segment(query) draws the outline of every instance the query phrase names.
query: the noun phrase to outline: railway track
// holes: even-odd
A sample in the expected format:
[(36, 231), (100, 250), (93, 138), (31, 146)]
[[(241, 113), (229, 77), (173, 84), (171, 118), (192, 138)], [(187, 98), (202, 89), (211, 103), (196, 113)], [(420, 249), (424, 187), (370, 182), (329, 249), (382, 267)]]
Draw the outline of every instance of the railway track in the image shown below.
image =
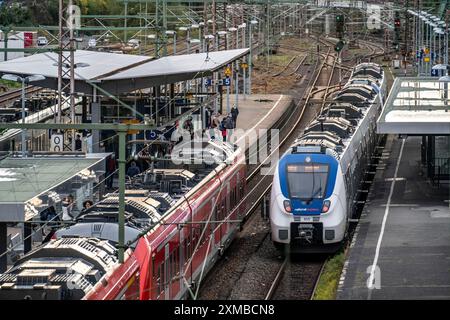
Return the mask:
[[(287, 76), (291, 76), (298, 72), (298, 71), (303, 64), (307, 57), (306, 55), (297, 55), (293, 57), (292, 57), (288, 63), (284, 66), (282, 70), (272, 75), (272, 78), (276, 78), (276, 77), (284, 75)], [(291, 67), (292, 71), (288, 69)]]
[[(271, 188), (272, 176), (262, 176), (258, 174), (266, 160), (270, 158), (275, 150), (263, 161), (246, 176), (249, 189), (245, 201), (251, 205), (243, 219), (244, 229), (238, 239), (234, 241), (228, 250), (228, 252), (246, 251), (241, 248), (247, 246), (251, 242), (251, 251), (242, 255), (238, 252), (234, 259), (223, 259), (218, 262), (218, 271), (210, 274), (205, 281), (205, 287), (200, 292), (200, 299), (264, 299), (267, 294), (259, 289), (258, 293), (249, 289), (242, 273), (249, 265), (254, 266), (248, 268), (254, 276), (261, 278), (256, 283), (261, 282), (265, 284), (270, 278), (271, 273), (275, 279), (280, 260), (278, 253), (271, 243), (269, 230), (266, 222), (261, 216), (254, 214)], [(293, 122), (287, 122), (280, 131), (283, 136), (280, 140), (280, 153), (284, 152), (311, 120), (317, 108), (304, 108), (315, 95), (314, 90), (317, 83), (321, 81), (329, 82), (334, 73), (325, 66), (335, 60), (330, 47), (322, 61), (317, 60), (314, 69), (302, 95), (298, 100)], [(264, 272), (254, 272), (263, 265), (255, 261), (262, 258), (269, 259), (270, 263), (264, 265)], [(304, 268), (302, 272), (307, 280), (312, 278), (306, 274)], [(306, 269), (310, 269), (307, 261), (302, 264)], [(212, 281), (208, 281), (208, 277), (214, 277)], [(227, 287), (224, 291), (223, 281)], [(233, 281), (235, 285), (229, 286)], [(232, 279), (227, 280), (231, 275)], [(235, 259), (237, 261), (229, 261)]]
[[(247, 177), (248, 191), (245, 201), (249, 204), (244, 220), (242, 230), (225, 253), (226, 258), (218, 261), (214, 271), (209, 274), (201, 287), (199, 299), (311, 299), (316, 287), (326, 259), (324, 256), (308, 257), (300, 257), (290, 256), (283, 260), (272, 244), (270, 238), (270, 230), (262, 215), (255, 214), (261, 206), (270, 190), (272, 182), (272, 177), (258, 175), (264, 162), (260, 165), (250, 169)], [(295, 111), (291, 117), (296, 120), (286, 122), (280, 131), (280, 155), (284, 152), (307, 125), (321, 110), (329, 95), (340, 89), (340, 85), (336, 78), (336, 70), (350, 71), (351, 67), (340, 64), (334, 51), (334, 43), (326, 43), (328, 50), (320, 52), (320, 58), (313, 67), (315, 72), (310, 72), (306, 86), (303, 94), (299, 96)], [(367, 56), (380, 54), (380, 50), (374, 48)], [(292, 50), (293, 46), (284, 46), (279, 47)], [(294, 65), (292, 60), (289, 65)]]
[[(8, 92), (1, 94), (0, 95), (0, 107), (7, 107), (16, 100), (21, 98), (21, 89), (17, 89), (17, 90), (8, 91)], [(29, 96), (34, 94), (42, 90), (42, 88), (31, 86), (27, 86), (26, 89), (26, 96)]]
[(319, 256), (314, 257), (309, 257), (307, 261), (302, 260), (298, 257), (286, 257), (280, 265), (279, 269), (269, 288), (264, 299), (267, 300), (311, 300), (313, 297), (317, 286), (318, 280), (323, 270), (325, 257)]

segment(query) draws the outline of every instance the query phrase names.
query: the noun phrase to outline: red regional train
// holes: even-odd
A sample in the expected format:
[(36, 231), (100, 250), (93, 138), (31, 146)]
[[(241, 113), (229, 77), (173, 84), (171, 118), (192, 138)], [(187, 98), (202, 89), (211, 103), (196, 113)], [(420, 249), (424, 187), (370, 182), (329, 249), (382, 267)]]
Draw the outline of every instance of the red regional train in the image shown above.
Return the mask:
[(53, 240), (35, 249), (16, 262), (6, 273), (0, 275), (0, 299), (107, 300), (118, 299), (137, 299), (146, 300), (183, 299), (194, 293), (201, 280), (231, 241), (240, 226), (239, 221), (245, 210), (246, 166), (243, 152), (239, 148), (217, 141), (209, 141), (196, 148), (184, 149), (178, 154), (191, 163), (174, 165), (171, 161), (161, 162), (164, 168), (152, 168), (135, 177), (127, 184), (125, 207), (125, 240), (128, 245), (123, 265), (118, 262), (117, 246), (118, 232), (118, 194), (107, 194), (106, 198), (85, 211), (77, 220), (75, 224), (58, 230)]

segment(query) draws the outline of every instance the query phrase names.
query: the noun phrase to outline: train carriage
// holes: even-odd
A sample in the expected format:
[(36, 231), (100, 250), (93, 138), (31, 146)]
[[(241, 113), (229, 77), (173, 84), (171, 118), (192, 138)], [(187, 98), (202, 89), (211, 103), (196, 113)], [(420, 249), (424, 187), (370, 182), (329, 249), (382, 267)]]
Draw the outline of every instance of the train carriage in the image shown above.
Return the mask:
[[(133, 188), (127, 187), (125, 208), (126, 214), (125, 238), (129, 246), (125, 253), (125, 262), (119, 265), (117, 258), (117, 221), (118, 201), (117, 194), (110, 194), (102, 201), (90, 208), (78, 219), (76, 224), (57, 231), (54, 240), (34, 250), (15, 263), (13, 267), (0, 277), (0, 299), (16, 298), (45, 299), (50, 297), (47, 292), (52, 291), (51, 299), (81, 299), (92, 300), (129, 299), (158, 300), (183, 298), (194, 292), (199, 283), (218, 257), (229, 244), (240, 226), (239, 219), (244, 214), (245, 202), (241, 201), (245, 195), (246, 171), (244, 156), (239, 148), (220, 142), (210, 141), (201, 146), (202, 154), (208, 146), (219, 152), (210, 152), (212, 157), (222, 154), (223, 158), (215, 160), (220, 164), (210, 166), (202, 163), (190, 165), (183, 164), (176, 169), (170, 168), (153, 169), (142, 174), (132, 182)], [(107, 259), (109, 263), (96, 267), (90, 253), (101, 259)], [(44, 279), (30, 276), (36, 269), (48, 276)], [(58, 280), (69, 274), (77, 280), (69, 283)], [(84, 265), (78, 270), (73, 265)], [(73, 255), (82, 248), (80, 254)], [(89, 254), (84, 249), (90, 249)]]
[(348, 231), (349, 221), (357, 211), (355, 206), (359, 186), (376, 144), (376, 120), (381, 110), (386, 92), (383, 69), (378, 65), (371, 63), (364, 63), (355, 67), (347, 84), (334, 96), (334, 101), (323, 108), (317, 118), (313, 120), (291, 147), (281, 158), (275, 171), (271, 193), (270, 218), (272, 242), (282, 251), (289, 245), (291, 251), (304, 252), (326, 252), (338, 250)]

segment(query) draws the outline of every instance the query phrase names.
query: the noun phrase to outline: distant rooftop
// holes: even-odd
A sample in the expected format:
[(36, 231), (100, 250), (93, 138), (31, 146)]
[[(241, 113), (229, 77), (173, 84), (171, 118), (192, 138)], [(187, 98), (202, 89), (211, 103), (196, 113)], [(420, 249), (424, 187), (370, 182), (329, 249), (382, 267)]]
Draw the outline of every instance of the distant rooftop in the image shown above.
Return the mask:
[(437, 78), (433, 77), (413, 78), (415, 77), (397, 77), (394, 83), (381, 115), (377, 122), (377, 133), (383, 134), (450, 134), (450, 105), (449, 101), (450, 93), (450, 82), (440, 82)]

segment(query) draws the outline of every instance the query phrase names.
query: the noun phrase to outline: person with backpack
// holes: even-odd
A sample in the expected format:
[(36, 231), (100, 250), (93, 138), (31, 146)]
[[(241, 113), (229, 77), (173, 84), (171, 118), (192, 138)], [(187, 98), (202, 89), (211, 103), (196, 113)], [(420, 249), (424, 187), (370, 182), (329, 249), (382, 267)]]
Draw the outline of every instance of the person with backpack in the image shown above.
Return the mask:
[(226, 117), (224, 118), (223, 118), (220, 124), (220, 126), (219, 128), (222, 134), (222, 138), (223, 142), (226, 142), (227, 138), (227, 129), (226, 125), (227, 125), (226, 121), (227, 117)]
[(194, 133), (194, 127), (192, 121), (192, 117), (190, 117), (184, 122), (183, 127), (183, 129), (188, 131), (191, 137), (191, 141), (193, 139)]
[(235, 104), (234, 104), (231, 110), (231, 114), (233, 122), (233, 129), (235, 129), (237, 124), (237, 118), (239, 114), (239, 111)]
[(211, 118), (210, 131), (210, 136), (213, 141), (215, 138), (215, 130), (219, 129), (220, 131), (220, 123), (219, 119), (220, 113), (216, 112), (217, 113), (212, 114)]

